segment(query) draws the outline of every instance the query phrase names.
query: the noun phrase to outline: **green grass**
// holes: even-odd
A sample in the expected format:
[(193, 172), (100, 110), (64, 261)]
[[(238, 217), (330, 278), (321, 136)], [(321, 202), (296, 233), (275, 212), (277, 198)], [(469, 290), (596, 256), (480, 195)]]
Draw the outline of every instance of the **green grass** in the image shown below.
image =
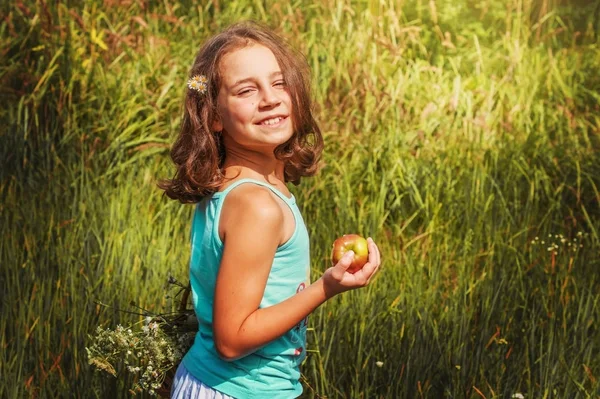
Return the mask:
[[(600, 231), (600, 90), (599, 7), (588, 3), (518, 0), (507, 2), (437, 1), (327, 1), (316, 3), (283, 1), (179, 2), (87, 1), (81, 6), (28, 1), (1, 6), (0, 37), (1, 124), (0, 167), (0, 284), (3, 294), (0, 303), (0, 397), (127, 397), (127, 381), (95, 373), (87, 363), (84, 347), (97, 325), (113, 326), (138, 320), (113, 308), (136, 309), (131, 304), (158, 311), (170, 304), (164, 293), (168, 274), (186, 280), (191, 208), (163, 198), (155, 181), (173, 175), (167, 149), (178, 129), (181, 101), (192, 55), (205, 38), (236, 20), (251, 17), (268, 23), (305, 53), (312, 69), (316, 114), (325, 133), (324, 167), (319, 175), (294, 188), (311, 234), (314, 279), (327, 267), (330, 244), (341, 233), (354, 232), (373, 236), (380, 245), (385, 263), (375, 282), (364, 290), (347, 293), (321, 307), (310, 318), (309, 355), (303, 367), (305, 397), (392, 398), (505, 398), (520, 392), (528, 398), (600, 398)], [(556, 256), (546, 249), (553, 243), (559, 246)]]

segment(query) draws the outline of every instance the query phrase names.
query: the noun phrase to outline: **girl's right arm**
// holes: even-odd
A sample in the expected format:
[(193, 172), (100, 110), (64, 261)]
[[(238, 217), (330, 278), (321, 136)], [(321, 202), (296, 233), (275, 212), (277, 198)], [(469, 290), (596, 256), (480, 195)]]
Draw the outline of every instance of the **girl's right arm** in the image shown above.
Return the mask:
[(302, 291), (276, 305), (266, 308), (259, 308), (276, 250), (284, 240), (283, 229), (283, 211), (269, 191), (261, 187), (246, 185), (232, 191), (226, 199), (227, 215), (221, 221), (224, 234), (224, 250), (215, 289), (213, 323), (215, 345), (220, 355), (227, 360), (232, 360), (245, 356), (286, 333), (324, 302), (336, 294), (355, 288), (366, 286), (381, 264), (379, 250), (373, 241), (369, 239), (369, 261), (361, 270), (354, 274), (346, 272), (352, 260), (352, 253), (347, 254), (338, 264), (326, 271), (322, 277)]

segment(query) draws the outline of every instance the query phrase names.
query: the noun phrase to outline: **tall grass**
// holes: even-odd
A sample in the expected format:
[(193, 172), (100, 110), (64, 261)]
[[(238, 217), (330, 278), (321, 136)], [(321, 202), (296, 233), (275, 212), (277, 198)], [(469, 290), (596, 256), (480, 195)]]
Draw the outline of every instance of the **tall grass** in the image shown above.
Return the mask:
[(310, 318), (309, 355), (302, 369), (306, 397), (398, 398), (427, 397), (505, 398), (519, 392), (530, 398), (584, 398), (600, 396), (600, 283), (599, 279), (600, 93), (599, 6), (558, 1), (464, 2), (414, 0), (402, 2), (329, 0), (317, 3), (274, 1), (145, 2), (87, 1), (83, 5), (28, 1), (2, 5), (0, 78), (2, 83), (0, 166), (0, 283), (3, 294), (0, 304), (0, 397), (128, 397), (125, 379), (109, 379), (90, 370), (83, 349), (96, 326), (130, 322), (136, 318), (117, 309), (159, 309), (170, 306), (164, 290), (168, 274), (187, 279), (188, 233), (191, 208), (166, 200), (156, 188), (156, 180), (173, 174), (167, 152), (180, 121), (180, 105), (191, 57), (203, 39), (234, 21), (251, 17), (269, 23), (306, 54), (313, 72), (315, 106), (327, 143), (321, 174), (293, 188), (310, 228), (314, 279), (327, 267), (330, 244), (341, 233), (356, 232), (374, 237), (383, 251), (384, 265), (376, 281), (366, 289), (345, 294), (318, 309)]

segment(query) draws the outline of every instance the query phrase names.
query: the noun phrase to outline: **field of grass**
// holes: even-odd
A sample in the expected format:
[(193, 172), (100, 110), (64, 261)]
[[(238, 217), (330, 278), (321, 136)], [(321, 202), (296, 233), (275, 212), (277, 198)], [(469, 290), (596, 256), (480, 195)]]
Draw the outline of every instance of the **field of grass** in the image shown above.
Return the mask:
[(188, 236), (192, 208), (164, 198), (155, 183), (174, 174), (167, 152), (180, 123), (180, 105), (193, 55), (205, 38), (234, 21), (251, 18), (268, 23), (305, 54), (312, 68), (316, 115), (325, 134), (324, 166), (319, 175), (293, 187), (311, 234), (314, 279), (327, 267), (330, 244), (341, 233), (356, 232), (376, 238), (385, 259), (379, 277), (366, 289), (344, 294), (321, 307), (309, 318), (309, 355), (302, 368), (306, 398), (509, 398), (519, 392), (526, 398), (600, 398), (600, 5), (585, 1), (361, 0), (325, 0), (313, 3), (294, 0), (176, 1), (97, 0), (57, 2), (27, 0), (0, 5), (0, 266), (0, 398), (129, 397), (128, 382), (92, 371), (84, 350), (95, 328), (140, 320), (116, 309), (136, 310), (135, 306), (157, 311), (170, 305), (164, 291), (169, 274), (187, 282)]

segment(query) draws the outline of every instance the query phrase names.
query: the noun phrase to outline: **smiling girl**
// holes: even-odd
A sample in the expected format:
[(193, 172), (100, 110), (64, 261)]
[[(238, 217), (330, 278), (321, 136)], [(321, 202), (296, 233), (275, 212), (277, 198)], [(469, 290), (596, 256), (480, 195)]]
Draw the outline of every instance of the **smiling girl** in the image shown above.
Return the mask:
[(201, 48), (190, 71), (181, 130), (171, 152), (176, 168), (175, 177), (160, 184), (170, 198), (195, 205), (191, 236), (190, 278), (194, 309), (199, 321), (199, 329), (192, 347), (179, 365), (171, 391), (172, 398), (294, 398), (302, 393), (299, 367), (306, 355), (307, 315), (331, 297), (348, 290), (366, 286), (380, 265), (380, 253), (375, 243), (369, 238), (369, 262), (354, 275), (346, 271), (354, 256), (351, 251), (312, 285), (309, 280), (310, 264), (309, 236), (295, 199), (285, 183), (299, 184), (300, 178), (315, 175), (323, 144), (320, 130), (311, 112), (308, 68), (305, 59), (286, 46), (282, 39), (263, 26), (250, 22), (235, 24), (208, 40)]

